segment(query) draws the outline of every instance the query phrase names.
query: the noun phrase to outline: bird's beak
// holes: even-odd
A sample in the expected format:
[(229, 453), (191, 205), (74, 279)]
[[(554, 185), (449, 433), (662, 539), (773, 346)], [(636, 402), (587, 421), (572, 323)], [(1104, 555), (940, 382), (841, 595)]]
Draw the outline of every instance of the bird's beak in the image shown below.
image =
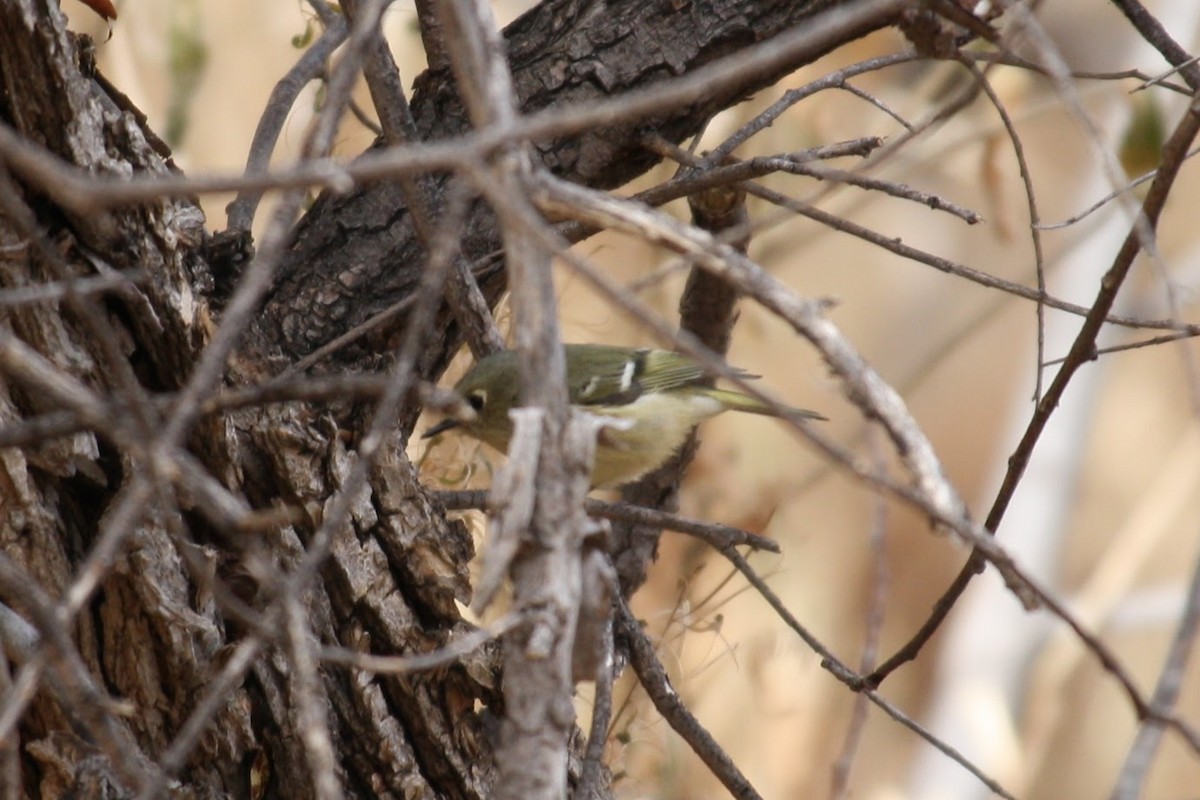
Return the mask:
[(448, 430), (459, 427), (463, 424), (460, 420), (451, 417), (446, 419), (430, 428), (422, 435), (422, 439), (430, 438)]

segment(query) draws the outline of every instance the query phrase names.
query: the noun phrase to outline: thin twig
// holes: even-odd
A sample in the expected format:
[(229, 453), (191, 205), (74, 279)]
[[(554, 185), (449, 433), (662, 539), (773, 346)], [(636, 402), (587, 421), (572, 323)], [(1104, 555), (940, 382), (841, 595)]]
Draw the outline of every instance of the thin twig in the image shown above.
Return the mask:
[[(1094, 351), (1094, 356), (1098, 357), (1127, 351), (1190, 339), (1200, 335), (1200, 331), (1195, 332), (1184, 332), (1160, 336), (1120, 345), (1098, 348)], [(1065, 361), (1065, 357), (1048, 360), (1043, 366), (1048, 367), (1060, 364)]]
[[(1039, 228), (1044, 231), (1057, 230), (1075, 225), (1120, 197), (1130, 193), (1139, 186), (1152, 180), (1157, 176), (1158, 170), (1152, 170), (1127, 182), (1108, 193), (1081, 211), (1058, 222), (1050, 223), (1040, 223)], [(1193, 148), (1186, 154), (1185, 159), (1190, 159), (1200, 152), (1200, 148)]]
[(443, 646), (431, 652), (405, 656), (390, 656), (371, 654), (339, 647), (324, 647), (319, 650), (319, 658), (326, 663), (335, 664), (374, 674), (406, 674), (434, 669), (452, 664), (519, 626), (523, 621), (519, 614), (509, 613), (488, 624), (465, 633)]
[[(1107, 71), (1089, 70), (1070, 70), (1070, 77), (1077, 80), (1091, 80), (1109, 82), (1124, 80), (1138, 81), (1140, 86), (1132, 91), (1138, 91), (1153, 86), (1159, 86), (1189, 98), (1192, 93), (1188, 87), (1164, 81), (1164, 77), (1174, 74), (1177, 70), (1172, 70), (1164, 75), (1152, 75), (1137, 69)], [(1046, 75), (1048, 71), (1045, 67), (1007, 51), (994, 51), (964, 50), (959, 53), (963, 56), (979, 63), (1001, 64), (1020, 68), (1039, 75)]]
[(93, 294), (100, 294), (143, 284), (150, 278), (143, 269), (133, 269), (109, 274), (72, 278), (40, 284), (0, 290), (0, 308), (13, 308), (34, 303), (61, 302), (73, 293), (81, 297)]
[[(754, 533), (722, 524), (698, 521), (659, 510), (621, 503), (588, 498), (583, 506), (589, 515), (642, 525), (659, 527), (699, 538), (718, 550), (728, 547), (744, 545), (756, 550), (779, 553), (781, 549), (776, 541)], [(447, 510), (485, 510), (487, 493), (479, 490), (461, 491), (439, 491), (434, 494)]]
[[(259, 385), (225, 389), (202, 402), (199, 414), (205, 416), (251, 407), (294, 402), (322, 402), (356, 399), (378, 399), (388, 384), (386, 375), (351, 375), (298, 377), (280, 377)], [(72, 390), (63, 400), (64, 409), (18, 420), (0, 427), (0, 447), (28, 446), (54, 438), (94, 430), (122, 446), (135, 446), (135, 440), (125, 435), (119, 423), (126, 413), (126, 406), (118, 400), (93, 395), (82, 383), (70, 382)], [(35, 376), (43, 392), (70, 377), (58, 372), (42, 358), (28, 359), (32, 351), (21, 350), (19, 340), (0, 337), (0, 363), (27, 379)], [(157, 415), (166, 415), (176, 401), (175, 394), (151, 395), (151, 405)], [(431, 391), (422, 390), (422, 402), (435, 407), (443, 404)], [(12, 350), (22, 359), (22, 367), (14, 369), (7, 361)], [(49, 369), (55, 377), (53, 381), (45, 380), (44, 369)], [(37, 367), (37, 372), (29, 372), (31, 367)]]
[[(846, 170), (840, 170), (808, 163), (811, 159), (803, 152), (796, 154), (785, 154), (757, 157), (738, 163), (747, 165), (736, 173), (730, 170), (731, 176), (744, 172), (744, 177), (738, 176), (737, 183), (778, 172), (810, 177), (823, 181), (834, 181), (872, 191), (877, 191), (924, 205), (935, 211), (944, 211), (972, 225), (983, 221), (981, 215), (944, 198), (900, 183), (872, 178)], [(661, 137), (656, 137), (655, 142), (662, 154), (681, 163), (701, 169), (708, 159), (697, 159)], [(853, 153), (865, 157), (883, 142), (877, 139), (870, 142), (870, 149)], [(719, 167), (711, 171), (723, 178)], [(639, 195), (633, 199), (646, 202), (645, 198)], [(735, 181), (723, 179), (722, 183)]]
[[(1018, 165), (1018, 171), (1024, 191), (1030, 220), (1030, 238), (1033, 250), (1037, 291), (1040, 296), (1046, 296), (1045, 258), (1040, 226), (1041, 218), (1033, 181), (1033, 176), (1026, 158), (1023, 142), (1004, 104), (982, 71), (966, 58), (959, 61), (968, 71), (987, 97), (1001, 121)], [(1039, 301), (1035, 304), (1037, 339), (1037, 364), (1042, 365), (1045, 355), (1045, 302)], [(1040, 367), (1035, 372), (1034, 404), (1040, 399), (1042, 392), (1042, 371)]]
[(796, 89), (789, 90), (778, 100), (745, 124), (705, 156), (705, 166), (712, 167), (722, 162), (744, 143), (773, 124), (789, 109), (800, 101), (825, 90), (836, 88), (845, 89), (848, 85), (848, 80), (857, 76), (917, 60), (921, 57), (914, 50), (902, 53), (883, 56), (864, 61), (836, 71)]

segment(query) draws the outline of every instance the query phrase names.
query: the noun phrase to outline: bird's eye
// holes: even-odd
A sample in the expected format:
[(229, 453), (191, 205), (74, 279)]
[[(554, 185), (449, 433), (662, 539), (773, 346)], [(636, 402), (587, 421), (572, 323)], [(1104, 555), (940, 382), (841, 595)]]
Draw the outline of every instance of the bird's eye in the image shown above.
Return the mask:
[(467, 395), (466, 400), (473, 410), (477, 412), (481, 411), (485, 405), (486, 397), (486, 392), (481, 390), (471, 392)]

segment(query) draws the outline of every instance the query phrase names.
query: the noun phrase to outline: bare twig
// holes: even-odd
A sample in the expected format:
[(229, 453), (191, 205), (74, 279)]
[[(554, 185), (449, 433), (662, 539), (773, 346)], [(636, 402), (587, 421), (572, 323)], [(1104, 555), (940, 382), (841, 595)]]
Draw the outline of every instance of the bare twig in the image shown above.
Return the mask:
[[(1184, 332), (1154, 337), (1147, 339), (1120, 345), (1115, 345), (1096, 349), (1093, 356), (1098, 357), (1148, 347), (1153, 347), (1158, 345), (1190, 339), (1200, 335), (1200, 331), (1195, 332)], [(1065, 357), (1047, 360), (1043, 367), (1055, 366), (1064, 362)]]
[[(183, 768), (193, 749), (223, 705), (228, 701), (229, 693), (236, 688), (265, 648), (266, 640), (259, 636), (250, 636), (239, 642), (226, 656), (219, 671), (205, 686), (203, 692), (195, 702), (187, 719), (176, 733), (170, 745), (158, 758), (159, 767), (167, 775), (173, 775)], [(153, 784), (139, 795), (139, 800), (155, 800), (162, 796), (162, 790)]]
[[(583, 506), (589, 514), (613, 520), (623, 520), (641, 525), (654, 526), (694, 536), (704, 541), (718, 551), (728, 547), (745, 545), (753, 549), (776, 553), (780, 552), (778, 543), (760, 535), (729, 526), (684, 518), (664, 511), (588, 498)], [(442, 491), (435, 494), (448, 510), (486, 509), (486, 494), (482, 491)]]
[[(1040, 223), (1039, 228), (1044, 231), (1054, 230), (1069, 227), (1078, 223), (1100, 209), (1105, 207), (1118, 198), (1131, 192), (1139, 186), (1152, 180), (1157, 176), (1157, 170), (1152, 170), (1114, 189), (1081, 211), (1058, 222), (1050, 223)], [(1185, 159), (1190, 159), (1200, 152), (1200, 148), (1193, 148), (1186, 154)]]
[[(416, 129), (404, 92), (398, 69), (380, 27), (376, 25), (367, 42), (364, 58), (364, 74), (379, 121), (384, 141), (392, 146), (418, 140)], [(354, 20), (364, 0), (345, 0), (342, 5), (350, 19)]]
[[(838, 182), (912, 201), (936, 211), (944, 211), (970, 224), (981, 222), (982, 216), (947, 199), (897, 182), (876, 179), (845, 170), (840, 170), (807, 163), (812, 160), (805, 152), (794, 154), (783, 154), (772, 156), (760, 156), (738, 163), (746, 166), (736, 171), (730, 169), (728, 182), (748, 180), (774, 173), (786, 173), (810, 177), (818, 180)], [(697, 159), (659, 136), (653, 142), (663, 155), (685, 164), (701, 169), (708, 159)], [(869, 150), (854, 152), (854, 155), (868, 156), (883, 141), (876, 139)], [(725, 183), (724, 172), (718, 169), (712, 171)], [(659, 203), (648, 202), (643, 195), (633, 198), (654, 206)]]
[[(739, 161), (735, 160), (710, 168), (704, 167), (708, 159), (701, 159), (658, 134), (650, 133), (643, 137), (643, 144), (650, 150), (679, 163), (681, 167), (670, 180), (634, 195), (632, 199), (653, 206), (660, 206), (675, 199), (713, 188), (737, 184), (778, 171), (780, 162), (775, 159), (784, 159), (795, 165), (821, 159), (849, 156), (865, 157), (884, 143), (880, 137), (867, 137), (823, 146), (774, 157), (753, 158)], [(579, 230), (564, 225), (560, 230), (565, 237), (573, 241), (582, 238), (588, 230), (578, 223), (574, 224)]]
[[(1026, 158), (1023, 144), (1014, 124), (1003, 103), (983, 73), (972, 63), (964, 58), (960, 62), (971, 74), (991, 103), (1002, 123), (1017, 162), (1030, 219), (1030, 238), (1033, 250), (1037, 291), (1039, 296), (1046, 297), (1045, 260), (1041, 232), (1039, 228), (1041, 219), (1031, 172)], [(1042, 371), (1040, 367), (1045, 357), (1045, 302), (1039, 301), (1035, 305), (1037, 320), (1037, 367), (1035, 377), (1034, 403), (1040, 399), (1042, 392)]]
[[(437, 246), (453, 248), (455, 268), (446, 285), (447, 296), (475, 355), (481, 357), (502, 347), (503, 343), (480, 290), (466, 263), (457, 255), (461, 243), (457, 235), (449, 241), (434, 242), (433, 207), (437, 194), (435, 185), (427, 175), (409, 176), (398, 177), (416, 233), (427, 249)], [(370, 46), (365, 72), (372, 98), (383, 127), (385, 141), (393, 147), (420, 142), (420, 135), (404, 92), (397, 67), (381, 31)], [(442, 48), (440, 26), (431, 7), (422, 5), (418, 11), (425, 47)], [(457, 183), (452, 186), (442, 214), (462, 219), (467, 213), (468, 197), (465, 184)], [(444, 52), (436, 48), (426, 53), (431, 69)], [(353, 17), (358, 0), (347, 3), (347, 10)], [(461, 222), (452, 229), (461, 228)]]
[[(61, 398), (65, 409), (27, 418), (0, 428), (0, 447), (20, 447), (93, 429), (117, 443), (132, 447), (137, 443), (126, 435), (120, 421), (127, 407), (119, 401), (94, 395), (84, 386), (58, 371), (39, 357), (31, 358), (32, 351), (23, 348), (18, 340), (0, 336), (0, 360), (13, 377), (34, 381), (40, 389), (53, 392), (55, 386), (70, 387), (70, 392)], [(282, 376), (262, 384), (224, 390), (202, 402), (200, 415), (211, 415), (244, 408), (289, 402), (324, 402), (349, 399), (378, 399), (387, 387), (387, 377), (382, 374), (300, 377)], [(440, 408), (454, 399), (434, 394), (435, 388), (422, 386), (421, 403), (433, 408)], [(157, 415), (166, 415), (175, 401), (174, 394), (152, 396), (151, 403)]]
[(833, 88), (847, 88), (849, 79), (857, 76), (913, 61), (920, 57), (915, 51), (878, 57), (836, 71), (802, 87), (785, 92), (782, 97), (747, 123), (704, 157), (704, 166), (711, 167), (720, 164), (740, 146), (751, 138), (772, 125), (789, 109), (799, 102), (821, 91)]
[(47, 302), (61, 302), (73, 293), (81, 297), (93, 294), (100, 294), (144, 283), (149, 278), (140, 268), (108, 274), (73, 278), (36, 285), (0, 290), (0, 308)]
[[(1168, 82), (1163, 79), (1178, 70), (1171, 70), (1168, 75), (1152, 75), (1136, 69), (1106, 71), (1086, 70), (1070, 70), (1070, 76), (1077, 80), (1091, 80), (1108, 82), (1126, 80), (1137, 81), (1140, 85), (1132, 91), (1140, 91), (1153, 86), (1160, 86), (1175, 93), (1190, 97), (1192, 93), (1188, 87)], [(1021, 68), (1038, 75), (1045, 75), (1048, 71), (1045, 67), (1008, 51), (995, 51), (963, 50), (961, 55), (979, 63), (1002, 64)]]

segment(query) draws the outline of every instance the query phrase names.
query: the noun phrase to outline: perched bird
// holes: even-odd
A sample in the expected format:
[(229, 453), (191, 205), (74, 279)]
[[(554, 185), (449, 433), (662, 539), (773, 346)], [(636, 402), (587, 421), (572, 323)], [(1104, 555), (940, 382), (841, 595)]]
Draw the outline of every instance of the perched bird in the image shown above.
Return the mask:
[[(669, 351), (590, 344), (565, 344), (567, 392), (570, 404), (614, 421), (603, 428), (598, 438), (592, 477), (592, 488), (607, 488), (630, 482), (663, 464), (683, 445), (692, 429), (701, 422), (724, 411), (733, 410), (778, 417), (781, 411), (743, 393), (704, 386), (707, 371), (689, 356)], [(474, 414), (445, 420), (425, 432), (425, 439), (455, 427), (499, 450), (506, 451), (514, 428), (508, 411), (518, 404), (519, 381), (517, 355), (514, 351), (502, 351), (478, 360), (453, 389)], [(798, 409), (781, 409), (807, 419), (826, 419), (816, 412)], [(739, 371), (741, 377), (754, 377)]]

